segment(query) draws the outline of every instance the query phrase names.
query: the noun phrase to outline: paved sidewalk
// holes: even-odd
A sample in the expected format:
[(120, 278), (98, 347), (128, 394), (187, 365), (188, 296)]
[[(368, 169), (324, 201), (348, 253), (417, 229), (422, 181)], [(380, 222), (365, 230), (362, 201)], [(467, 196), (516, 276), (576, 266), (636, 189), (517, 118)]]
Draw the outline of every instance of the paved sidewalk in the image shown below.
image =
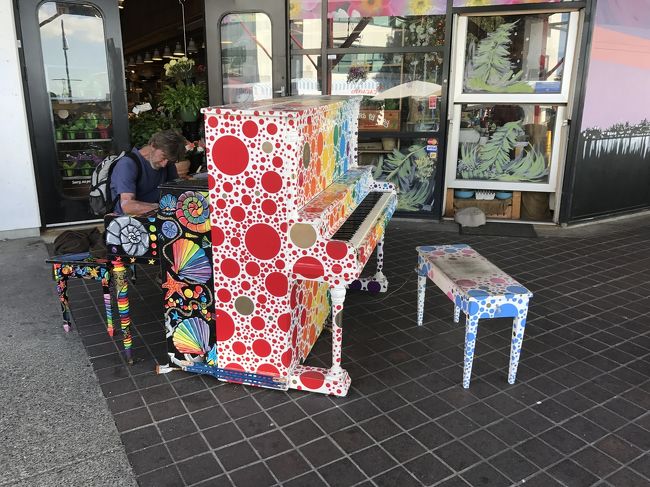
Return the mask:
[[(650, 214), (629, 218), (569, 228), (537, 227), (538, 238), (523, 238), (459, 235), (454, 224), (393, 220), (388, 229), (385, 272), (392, 284), (387, 294), (378, 296), (350, 292), (346, 301), (344, 363), (354, 380), (347, 398), (245, 387), (180, 372), (156, 376), (154, 366), (167, 360), (162, 321), (162, 299), (155, 269), (143, 269), (129, 290), (137, 364), (125, 365), (120, 338), (106, 335), (101, 285), (76, 278), (69, 284), (75, 327), (68, 335), (63, 332), (53, 283), (49, 278), (44, 244), (38, 238), (0, 243), (0, 292), (2, 370), (0, 374), (0, 485), (130, 485), (151, 486), (362, 486), (570, 486), (629, 487), (650, 484)], [(470, 390), (461, 387), (464, 328), (452, 323), (452, 307), (447, 298), (432, 288), (427, 291), (425, 326), (416, 327), (416, 245), (466, 242), (534, 292), (516, 385), (506, 384), (511, 322), (500, 318), (481, 325)], [(330, 361), (329, 335), (325, 332), (310, 355), (309, 364), (324, 366)]]
[(0, 486), (72, 486), (109, 485), (124, 486), (137, 485), (113, 419), (89, 361), (87, 353), (77, 333), (62, 333), (62, 322), (53, 281), (48, 280), (48, 267), (44, 262), (47, 255), (44, 243), (39, 239), (0, 241), (0, 355), (2, 362), (0, 375)]

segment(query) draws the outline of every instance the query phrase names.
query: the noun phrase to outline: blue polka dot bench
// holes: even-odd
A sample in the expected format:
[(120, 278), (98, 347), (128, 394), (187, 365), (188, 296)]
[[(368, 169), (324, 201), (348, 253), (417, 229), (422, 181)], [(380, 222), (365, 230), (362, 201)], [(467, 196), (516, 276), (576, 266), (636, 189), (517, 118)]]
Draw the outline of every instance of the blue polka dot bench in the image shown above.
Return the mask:
[(513, 327), (508, 378), (508, 384), (514, 384), (523, 340), (529, 300), (533, 295), (530, 291), (490, 262), (469, 246), (464, 244), (423, 246), (417, 247), (418, 257), (418, 326), (422, 326), (426, 283), (428, 278), (454, 302), (454, 322), (458, 324), (461, 310), (466, 316), (466, 323), (463, 380), (463, 388), (469, 388), (479, 320), (489, 318), (513, 317)]

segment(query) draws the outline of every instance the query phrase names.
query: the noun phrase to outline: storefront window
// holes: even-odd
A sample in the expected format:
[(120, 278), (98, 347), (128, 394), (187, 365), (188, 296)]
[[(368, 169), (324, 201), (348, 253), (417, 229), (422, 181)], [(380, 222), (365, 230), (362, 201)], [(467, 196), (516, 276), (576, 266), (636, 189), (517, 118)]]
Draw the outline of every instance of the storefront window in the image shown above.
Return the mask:
[(290, 34), (291, 46), (292, 49), (319, 49), (321, 46), (321, 22), (322, 2), (319, 0), (290, 0), (289, 5)]
[(569, 13), (537, 13), (500, 16), (467, 16), (466, 58), (463, 85), (464, 93), (499, 93), (506, 94), (561, 93), (569, 22)]
[(331, 94), (336, 95), (364, 95), (360, 114), (359, 131), (374, 131), (435, 132), (439, 130), (440, 117), (439, 110), (439, 99), (441, 95), (442, 57), (439, 53), (377, 53), (373, 54), (344, 54), (328, 61), (331, 75)]
[(318, 95), (322, 94), (320, 73), (321, 55), (295, 55), (291, 57), (291, 93), (295, 95)]
[(507, 104), (486, 105), (482, 104), (466, 104), (461, 106), (460, 127), (458, 142), (458, 160), (456, 168), (456, 179), (490, 181), (548, 183), (554, 134), (556, 128), (557, 106)]
[(223, 18), (221, 26), (222, 73), (223, 79), (223, 99), (225, 104), (246, 102), (251, 101), (269, 99), (273, 97), (272, 78), (273, 59), (271, 22), (268, 16), (263, 13), (228, 14)]
[(41, 5), (38, 11), (43, 62), (52, 111), (53, 130), (56, 142), (58, 171), (61, 177), (63, 194), (69, 198), (87, 198), (92, 173), (95, 168), (112, 149), (112, 115), (103, 19), (99, 11), (92, 5), (58, 2), (46, 2)]

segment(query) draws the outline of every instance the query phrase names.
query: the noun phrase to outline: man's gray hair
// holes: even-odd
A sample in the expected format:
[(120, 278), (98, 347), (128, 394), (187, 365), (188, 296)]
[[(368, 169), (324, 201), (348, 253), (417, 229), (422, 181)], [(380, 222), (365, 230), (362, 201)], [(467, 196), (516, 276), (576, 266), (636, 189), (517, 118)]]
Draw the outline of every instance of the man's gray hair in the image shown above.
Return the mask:
[(186, 139), (177, 131), (172, 129), (160, 131), (152, 135), (148, 143), (150, 145), (154, 148), (162, 150), (170, 161), (176, 162), (185, 158), (186, 149), (185, 148)]

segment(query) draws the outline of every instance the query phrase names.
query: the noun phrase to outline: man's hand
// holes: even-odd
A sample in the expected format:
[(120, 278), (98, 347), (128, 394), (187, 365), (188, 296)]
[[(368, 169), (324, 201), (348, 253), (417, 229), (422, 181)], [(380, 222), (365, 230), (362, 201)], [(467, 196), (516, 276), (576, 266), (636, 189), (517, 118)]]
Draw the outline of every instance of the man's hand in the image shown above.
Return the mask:
[(159, 206), (158, 203), (152, 203), (139, 201), (135, 199), (135, 194), (131, 193), (124, 193), (120, 195), (120, 203), (122, 210), (124, 214), (135, 215), (140, 215), (148, 213), (157, 210)]

